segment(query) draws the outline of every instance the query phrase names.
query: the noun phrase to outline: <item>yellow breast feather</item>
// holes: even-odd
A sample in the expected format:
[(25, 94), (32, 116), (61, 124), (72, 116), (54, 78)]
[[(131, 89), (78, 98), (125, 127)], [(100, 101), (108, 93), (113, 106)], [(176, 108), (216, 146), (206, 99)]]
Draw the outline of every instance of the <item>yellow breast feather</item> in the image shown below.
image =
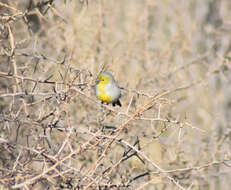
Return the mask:
[(98, 97), (101, 101), (106, 102), (110, 102), (112, 98), (110, 97), (112, 96), (106, 95), (105, 89), (101, 86), (98, 87), (99, 92)]

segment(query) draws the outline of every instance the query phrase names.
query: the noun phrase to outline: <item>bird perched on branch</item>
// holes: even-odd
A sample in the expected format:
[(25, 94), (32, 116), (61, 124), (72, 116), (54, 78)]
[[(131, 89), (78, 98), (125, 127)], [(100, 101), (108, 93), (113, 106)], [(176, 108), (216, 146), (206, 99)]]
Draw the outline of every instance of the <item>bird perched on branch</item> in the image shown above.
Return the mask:
[(121, 107), (122, 106), (120, 101), (121, 93), (120, 89), (117, 85), (113, 76), (108, 72), (102, 72), (98, 77), (96, 81), (95, 89), (95, 93), (98, 99), (101, 100), (102, 103), (108, 103), (106, 104), (112, 103), (113, 106), (118, 105)]

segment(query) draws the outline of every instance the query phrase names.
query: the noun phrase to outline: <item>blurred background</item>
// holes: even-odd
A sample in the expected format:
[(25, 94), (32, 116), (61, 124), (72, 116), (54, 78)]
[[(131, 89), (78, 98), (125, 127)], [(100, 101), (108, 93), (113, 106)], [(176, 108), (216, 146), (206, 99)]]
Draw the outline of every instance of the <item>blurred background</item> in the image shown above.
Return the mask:
[[(0, 185), (2, 189), (149, 189), (188, 189), (197, 190), (201, 189), (224, 190), (231, 188), (231, 75), (231, 0), (166, 0), (162, 1), (146, 0), (98, 0), (94, 1), (80, 0), (22, 0), (18, 1), (0, 0), (0, 153)], [(98, 74), (104, 70), (112, 73), (122, 90), (121, 108), (101, 104), (94, 95), (94, 84)]]

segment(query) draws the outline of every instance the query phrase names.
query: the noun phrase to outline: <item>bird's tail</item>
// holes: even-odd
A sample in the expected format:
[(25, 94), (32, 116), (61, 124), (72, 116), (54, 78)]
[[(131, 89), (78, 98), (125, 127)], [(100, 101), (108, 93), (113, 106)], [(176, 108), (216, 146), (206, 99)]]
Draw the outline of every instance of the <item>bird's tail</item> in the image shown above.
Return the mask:
[(119, 105), (121, 108), (122, 105), (119, 99), (111, 104), (114, 106)]

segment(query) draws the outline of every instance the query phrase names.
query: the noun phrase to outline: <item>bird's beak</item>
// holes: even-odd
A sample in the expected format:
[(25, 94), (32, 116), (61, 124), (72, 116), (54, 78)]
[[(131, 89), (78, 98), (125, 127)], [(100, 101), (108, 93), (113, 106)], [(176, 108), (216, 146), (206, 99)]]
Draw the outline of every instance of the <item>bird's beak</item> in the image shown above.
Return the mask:
[(96, 84), (97, 84), (101, 81), (99, 79), (96, 79)]

